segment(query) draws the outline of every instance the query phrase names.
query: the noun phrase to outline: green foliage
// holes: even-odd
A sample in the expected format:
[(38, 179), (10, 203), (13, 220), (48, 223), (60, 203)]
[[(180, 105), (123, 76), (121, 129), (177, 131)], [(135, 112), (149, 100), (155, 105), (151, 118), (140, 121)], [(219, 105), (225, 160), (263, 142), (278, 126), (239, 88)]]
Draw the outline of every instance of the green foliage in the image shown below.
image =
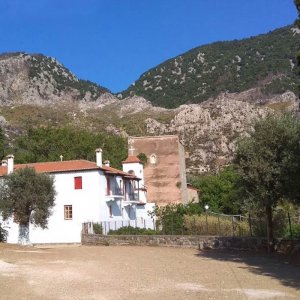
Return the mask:
[(124, 98), (132, 94), (143, 96), (155, 105), (170, 108), (174, 108), (186, 103), (199, 103), (216, 96), (221, 92), (241, 92), (259, 86), (266, 95), (280, 93), (288, 89), (295, 92), (299, 81), (296, 68), (291, 68), (291, 62), (296, 63), (295, 54), (300, 47), (300, 38), (294, 37), (290, 25), (262, 35), (245, 39), (226, 42), (219, 42), (195, 48), (185, 53), (166, 61), (142, 74), (140, 78), (123, 93)]
[(158, 233), (154, 230), (147, 228), (149, 229), (135, 227), (129, 226), (125, 226), (127, 227), (122, 227), (116, 230), (110, 230), (108, 233), (108, 235), (154, 235)]
[(4, 134), (2, 129), (0, 126), (0, 160), (2, 160), (4, 156)]
[(144, 153), (139, 153), (137, 156), (143, 164), (144, 165), (148, 164), (147, 163), (147, 159), (148, 161), (146, 154)]
[(269, 115), (264, 119), (257, 122), (254, 127), (254, 131), (250, 133), (250, 136), (243, 139), (238, 143), (235, 161), (238, 172), (240, 176), (239, 183), (243, 188), (245, 192), (242, 205), (247, 205), (264, 211), (267, 219), (269, 231), (269, 238), (273, 240), (273, 222), (272, 213), (274, 208), (278, 205), (279, 201), (285, 198), (296, 202), (299, 201), (300, 195), (299, 185), (300, 175), (299, 147), (300, 143), (300, 120), (290, 115), (277, 116)]
[(103, 232), (103, 228), (101, 223), (93, 223), (93, 232), (96, 234), (102, 234)]
[[(294, 2), (298, 12), (298, 18), (295, 22), (295, 24), (300, 30), (300, 0), (294, 0)], [(298, 50), (296, 55), (297, 59), (298, 69), (298, 75), (300, 75), (300, 47), (298, 47)], [(298, 88), (300, 92), (300, 84), (298, 87)]]
[[(295, 223), (291, 225), (292, 237), (298, 239), (300, 239), (300, 224), (295, 224)], [(286, 228), (284, 236), (286, 238), (291, 238), (291, 233), (289, 228)]]
[(126, 140), (120, 137), (116, 136), (98, 133), (94, 134), (84, 130), (79, 130), (67, 127), (60, 128), (46, 127), (47, 128), (42, 127), (38, 128), (32, 128), (28, 130), (26, 135), (20, 136), (15, 140), (15, 154), (16, 162), (21, 163), (35, 162), (56, 161), (60, 159), (60, 155), (63, 155), (63, 160), (84, 159), (95, 161), (95, 149), (99, 148), (99, 147), (103, 149), (103, 160), (110, 160), (112, 166), (114, 167), (121, 168), (121, 161), (127, 157), (127, 145)]
[(51, 213), (51, 209), (54, 205), (55, 196), (54, 181), (53, 177), (46, 174), (37, 174), (34, 169), (28, 168), (23, 169), (20, 169), (8, 175), (4, 176), (0, 192), (0, 210), (4, 220), (13, 217), (15, 222), (22, 224), (27, 224), (31, 223), (46, 229), (48, 220)]
[(157, 217), (157, 228), (160, 228), (163, 234), (183, 234), (184, 226), (184, 216), (189, 215), (198, 215), (202, 213), (204, 209), (198, 203), (191, 202), (185, 205), (183, 204), (171, 204), (164, 206), (160, 207), (156, 207), (154, 212)]
[(240, 205), (238, 205), (237, 201), (240, 193), (240, 189), (236, 186), (238, 179), (238, 175), (235, 170), (231, 167), (227, 167), (222, 170), (216, 175), (212, 175), (194, 176), (190, 178), (192, 184), (199, 189), (200, 203), (201, 201), (202, 206), (209, 205), (210, 210), (214, 212), (218, 212), (226, 214), (236, 214), (240, 212)]

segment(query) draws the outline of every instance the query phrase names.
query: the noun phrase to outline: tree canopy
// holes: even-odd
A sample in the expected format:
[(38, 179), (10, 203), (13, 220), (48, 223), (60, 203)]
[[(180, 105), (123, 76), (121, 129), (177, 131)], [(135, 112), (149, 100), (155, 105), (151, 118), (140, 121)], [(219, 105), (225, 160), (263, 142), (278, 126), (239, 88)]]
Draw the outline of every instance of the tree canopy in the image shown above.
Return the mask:
[(235, 161), (240, 178), (240, 183), (247, 194), (243, 195), (252, 203), (264, 210), (266, 215), (269, 229), (268, 236), (271, 241), (273, 239), (272, 212), (275, 206), (284, 198), (294, 201), (299, 201), (300, 195), (299, 190), (300, 168), (300, 123), (299, 119), (290, 115), (277, 116), (269, 115), (264, 119), (257, 122), (254, 127), (254, 131), (250, 133), (249, 137), (244, 138), (238, 143)]
[(1, 183), (0, 196), (0, 211), (4, 220), (13, 217), (15, 222), (19, 223), (19, 242), (26, 245), (29, 241), (29, 223), (45, 228), (47, 227), (48, 219), (51, 213), (51, 209), (54, 205), (55, 196), (54, 179), (49, 175), (36, 173), (34, 169), (30, 168), (23, 168), (25, 169), (20, 169), (8, 175), (6, 175)]
[(127, 143), (125, 139), (117, 136), (99, 133), (91, 133), (85, 130), (81, 130), (65, 127), (66, 128), (41, 127), (39, 128), (32, 128), (24, 135), (17, 138), (15, 144), (15, 152), (16, 162), (21, 163), (52, 161), (56, 161), (60, 159), (60, 155), (63, 155), (63, 160), (84, 159), (95, 161), (95, 149), (99, 148), (99, 147), (103, 149), (103, 160), (110, 160), (111, 165), (120, 169), (122, 160), (126, 159), (127, 155)]
[(211, 211), (230, 214), (234, 214), (239, 213), (240, 208), (235, 201), (238, 195), (239, 191), (236, 187), (236, 183), (238, 179), (238, 175), (237, 174), (232, 167), (227, 167), (214, 176), (214, 174), (191, 178), (192, 184), (199, 189), (200, 199), (202, 206), (208, 204)]
[(4, 156), (4, 134), (2, 129), (0, 126), (0, 160), (2, 160)]

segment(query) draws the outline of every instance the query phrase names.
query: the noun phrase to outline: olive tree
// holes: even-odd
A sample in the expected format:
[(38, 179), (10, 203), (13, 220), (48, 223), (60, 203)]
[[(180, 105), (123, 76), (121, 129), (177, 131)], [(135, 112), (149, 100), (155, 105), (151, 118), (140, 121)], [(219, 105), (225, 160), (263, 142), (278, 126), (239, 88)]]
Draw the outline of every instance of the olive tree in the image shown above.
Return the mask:
[(0, 195), (0, 210), (3, 220), (6, 220), (12, 217), (14, 221), (19, 224), (19, 235), (18, 242), (23, 245), (30, 244), (29, 237), (29, 223), (33, 224), (42, 228), (47, 228), (48, 219), (51, 213), (51, 209), (54, 205), (55, 197), (54, 179), (50, 175), (38, 173), (32, 168), (23, 168), (3, 177), (1, 184)]
[(287, 199), (298, 202), (300, 197), (299, 185), (300, 175), (300, 123), (298, 119), (290, 115), (284, 115), (280, 117), (269, 115), (264, 119), (257, 122), (254, 127), (254, 131), (250, 133), (250, 136), (243, 139), (238, 143), (235, 162), (240, 178), (240, 183), (249, 199), (258, 207), (264, 211), (267, 220), (268, 238), (271, 251), (273, 243), (273, 210), (281, 199)]

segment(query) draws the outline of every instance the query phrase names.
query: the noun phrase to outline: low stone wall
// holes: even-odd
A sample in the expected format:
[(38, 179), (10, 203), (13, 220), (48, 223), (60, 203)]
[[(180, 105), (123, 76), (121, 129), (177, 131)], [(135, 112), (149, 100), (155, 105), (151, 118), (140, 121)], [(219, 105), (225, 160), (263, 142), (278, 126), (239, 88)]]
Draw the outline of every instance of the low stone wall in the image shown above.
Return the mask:
[(248, 249), (259, 250), (266, 249), (267, 245), (266, 239), (256, 238), (223, 237), (205, 236), (164, 235), (163, 235), (110, 235), (82, 234), (82, 245), (124, 245), (147, 246), (157, 246), (176, 247), (180, 247), (202, 249), (216, 249), (220, 248), (241, 249)]
[[(226, 237), (204, 236), (164, 235), (108, 235), (86, 234), (82, 234), (82, 245), (103, 245), (107, 246), (112, 245), (123, 245), (146, 246), (182, 247), (187, 248), (193, 248), (201, 250), (204, 249), (235, 249), (257, 251), (267, 251), (267, 240), (263, 238), (245, 237)], [(300, 240), (293, 240), (295, 241), (281, 239), (276, 241), (275, 246), (275, 251), (288, 257), (289, 257), (290, 262), (300, 265)]]

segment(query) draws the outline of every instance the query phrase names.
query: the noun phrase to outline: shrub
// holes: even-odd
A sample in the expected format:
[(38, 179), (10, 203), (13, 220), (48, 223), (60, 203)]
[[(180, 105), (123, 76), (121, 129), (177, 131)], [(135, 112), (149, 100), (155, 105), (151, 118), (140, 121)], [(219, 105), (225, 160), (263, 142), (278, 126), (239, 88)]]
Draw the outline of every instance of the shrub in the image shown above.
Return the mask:
[(199, 203), (191, 202), (187, 204), (171, 204), (164, 206), (160, 207), (156, 207), (155, 214), (157, 218), (156, 227), (160, 229), (163, 234), (186, 234), (184, 227), (184, 216), (189, 215), (198, 215), (202, 213), (203, 209)]
[(148, 161), (146, 154), (144, 153), (139, 153), (137, 156), (143, 164), (144, 165), (148, 164), (147, 163), (147, 159)]
[(152, 229), (138, 228), (139, 227), (125, 226), (127, 227), (122, 227), (116, 230), (110, 230), (108, 233), (108, 235), (153, 235), (157, 234), (157, 231)]
[(103, 229), (102, 224), (98, 223), (93, 223), (93, 232), (96, 234), (101, 234), (103, 233)]

